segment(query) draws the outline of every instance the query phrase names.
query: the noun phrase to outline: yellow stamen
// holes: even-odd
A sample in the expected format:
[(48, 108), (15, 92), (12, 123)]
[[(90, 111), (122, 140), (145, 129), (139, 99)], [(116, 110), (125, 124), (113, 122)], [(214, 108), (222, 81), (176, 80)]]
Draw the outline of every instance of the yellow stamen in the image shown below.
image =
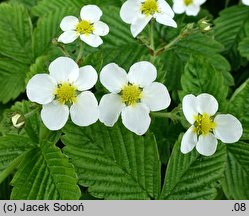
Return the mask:
[(212, 132), (212, 130), (216, 127), (216, 123), (212, 120), (208, 114), (205, 113), (202, 115), (195, 116), (194, 131), (195, 132), (199, 135), (206, 135), (211, 132)]
[(141, 4), (141, 9), (140, 7), (141, 12), (147, 16), (152, 15), (157, 12), (159, 12), (159, 8), (158, 5), (157, 0), (144, 0), (146, 1)]
[(69, 104), (76, 102), (77, 94), (77, 90), (72, 84), (65, 82), (60, 84), (59, 84), (54, 93), (58, 102), (62, 104), (71, 103)]
[(140, 100), (142, 97), (142, 90), (138, 87), (140, 86), (134, 85), (128, 85), (124, 86), (124, 87), (121, 92), (121, 96), (122, 102), (129, 106), (131, 105), (132, 106), (136, 105)]
[(193, 2), (193, 0), (184, 0), (184, 4), (187, 6), (192, 4)]
[(94, 31), (93, 23), (92, 25), (90, 22), (89, 22), (85, 20), (83, 20), (79, 22), (76, 27), (76, 31), (80, 34), (84, 34), (88, 36), (90, 34)]

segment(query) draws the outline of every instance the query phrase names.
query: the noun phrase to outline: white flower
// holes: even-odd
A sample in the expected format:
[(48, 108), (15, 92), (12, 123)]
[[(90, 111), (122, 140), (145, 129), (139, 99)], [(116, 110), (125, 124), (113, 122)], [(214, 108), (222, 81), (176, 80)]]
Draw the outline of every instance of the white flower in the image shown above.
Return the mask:
[(201, 5), (207, 1), (205, 0), (173, 0), (173, 9), (175, 13), (180, 14), (184, 13), (184, 12), (189, 16), (195, 16), (199, 13)]
[(242, 0), (242, 2), (244, 5), (248, 5), (249, 7), (249, 0)]
[(214, 154), (216, 150), (218, 142), (217, 139), (221, 140), (224, 143), (233, 143), (238, 141), (242, 135), (243, 130), (240, 121), (231, 114), (219, 114), (214, 116), (218, 109), (218, 103), (215, 98), (211, 95), (204, 93), (196, 97), (191, 94), (184, 96), (182, 106), (183, 112), (188, 122), (192, 125), (187, 131), (184, 135), (181, 142), (181, 152), (185, 154), (191, 151), (195, 146), (199, 153), (206, 156), (210, 156)]
[(29, 81), (26, 88), (28, 97), (32, 102), (36, 102), (42, 105), (41, 117), (46, 127), (52, 130), (60, 130), (66, 123), (70, 113), (71, 118), (74, 123), (80, 126), (87, 126), (94, 123), (98, 120), (99, 111), (98, 110), (98, 103), (93, 93), (87, 90), (92, 88), (97, 83), (97, 73), (92, 66), (86, 66), (79, 68), (77, 64), (71, 59), (67, 57), (59, 57), (52, 62), (49, 67), (49, 74), (38, 74), (32, 77)]
[(87, 44), (93, 47), (97, 47), (103, 43), (103, 42), (100, 36), (104, 36), (108, 34), (109, 32), (109, 27), (104, 22), (100, 21), (100, 17), (102, 16), (102, 12), (98, 6), (94, 5), (87, 5), (82, 8), (80, 14), (81, 19), (80, 21), (77, 17), (71, 16), (67, 16), (63, 18), (60, 24), (60, 28), (65, 32), (59, 36), (58, 41), (66, 44), (75, 41), (78, 37)]
[(126, 23), (131, 25), (131, 32), (134, 38), (135, 37), (146, 27), (146, 26), (152, 18), (155, 18), (158, 23), (176, 28), (177, 26), (176, 22), (173, 20), (174, 14), (173, 10), (171, 8), (165, 0), (127, 0), (122, 6), (120, 12), (121, 19)]
[(148, 129), (151, 121), (149, 114), (150, 111), (157, 111), (165, 109), (169, 106), (171, 100), (167, 88), (162, 84), (155, 81), (157, 74), (157, 70), (151, 63), (144, 61), (133, 64), (131, 67), (127, 75), (126, 71), (114, 63), (109, 64), (104, 67), (100, 73), (100, 80), (104, 87), (110, 91), (111, 93), (104, 95), (101, 100), (99, 105), (100, 113), (99, 120), (107, 126), (113, 126), (118, 119), (121, 112), (122, 121), (125, 127), (137, 134), (140, 135), (144, 134)]

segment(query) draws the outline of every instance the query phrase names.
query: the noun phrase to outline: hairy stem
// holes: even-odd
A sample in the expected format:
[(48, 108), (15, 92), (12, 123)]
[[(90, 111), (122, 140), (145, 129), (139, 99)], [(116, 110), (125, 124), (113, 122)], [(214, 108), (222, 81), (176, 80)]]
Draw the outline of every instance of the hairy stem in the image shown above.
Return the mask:
[(58, 47), (63, 54), (64, 56), (69, 57), (71, 56), (64, 47), (63, 45), (58, 45)]
[(80, 44), (80, 47), (77, 58), (76, 57), (76, 61), (79, 65), (83, 60), (83, 54), (84, 46), (82, 45), (84, 45), (82, 41)]
[(149, 38), (150, 36), (150, 46), (153, 51), (155, 50), (154, 39), (154, 24), (153, 20), (151, 20), (150, 25)]
[(176, 115), (178, 114), (173, 112), (167, 113), (161, 112), (157, 112), (155, 113), (151, 113), (152, 116), (156, 118), (167, 118), (172, 120), (173, 121), (181, 121), (182, 119), (182, 117), (178, 115)]
[(162, 47), (157, 50), (156, 49), (155, 56), (157, 56), (161, 54), (161, 53), (169, 50), (172, 49), (172, 48), (176, 43), (182, 39), (182, 35), (181, 34), (179, 35), (175, 38), (169, 43), (163, 47)]

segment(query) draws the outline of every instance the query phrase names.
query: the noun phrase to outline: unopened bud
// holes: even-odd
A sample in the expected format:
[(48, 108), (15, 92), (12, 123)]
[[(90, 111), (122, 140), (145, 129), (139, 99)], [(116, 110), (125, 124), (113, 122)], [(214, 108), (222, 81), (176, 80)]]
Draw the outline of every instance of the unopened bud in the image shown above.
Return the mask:
[(25, 121), (23, 117), (19, 114), (15, 114), (11, 119), (13, 126), (18, 129), (22, 127), (25, 123)]
[(53, 38), (52, 40), (52, 44), (55, 46), (58, 46), (59, 43), (57, 38)]
[(209, 20), (203, 19), (201, 19), (198, 23), (198, 25), (199, 29), (203, 32), (207, 32), (211, 30), (211, 28), (212, 30), (211, 25), (208, 21)]

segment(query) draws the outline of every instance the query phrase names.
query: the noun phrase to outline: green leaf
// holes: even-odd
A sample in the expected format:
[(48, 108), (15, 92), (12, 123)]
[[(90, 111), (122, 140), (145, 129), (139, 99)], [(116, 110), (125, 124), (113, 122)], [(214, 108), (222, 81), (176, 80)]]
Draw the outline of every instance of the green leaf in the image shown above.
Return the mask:
[(19, 135), (6, 135), (8, 136), (4, 136), (0, 137), (0, 173), (7, 168), (8, 168), (9, 164), (19, 156), (33, 147), (33, 145), (29, 138)]
[(19, 4), (23, 4), (25, 6), (29, 8), (31, 8), (36, 5), (39, 1), (42, 1), (40, 0), (10, 0), (8, 1), (14, 4), (19, 3)]
[(182, 89), (183, 89), (180, 93), (181, 99), (184, 95), (188, 94), (192, 94), (197, 95), (203, 93), (208, 93), (212, 95), (219, 101), (223, 101), (226, 97), (228, 92), (228, 87), (224, 84), (224, 80), (223, 76), (220, 71), (216, 71), (212, 65), (204, 58), (200, 56), (192, 56), (189, 60), (185, 68), (185, 71), (181, 79)]
[[(47, 14), (52, 13), (55, 11), (65, 10), (67, 8), (78, 8), (79, 11), (83, 5), (82, 6), (82, 1), (76, 0), (41, 0), (43, 1), (39, 1), (39, 2), (36, 6), (32, 8), (32, 14), (36, 16), (41, 16), (39, 17), (47, 16)], [(66, 14), (69, 15), (74, 15), (72, 14)], [(76, 13), (75, 16), (77, 16)]]
[(225, 148), (223, 144), (219, 144), (218, 148), (214, 155), (209, 157), (201, 156), (194, 148), (190, 153), (186, 154), (182, 154), (180, 150), (182, 135), (180, 135), (178, 140), (175, 145), (168, 164), (164, 183), (161, 195), (160, 196), (161, 199), (178, 200), (183, 200), (190, 199), (188, 200), (201, 199), (206, 199), (208, 200), (213, 199), (217, 196), (220, 185), (219, 181), (220, 182), (223, 178), (224, 167), (225, 159)]
[(207, 62), (216, 70), (221, 72), (224, 77), (225, 84), (230, 86), (234, 84), (233, 78), (230, 73), (231, 68), (228, 61), (219, 53), (224, 49), (222, 45), (209, 36), (199, 33), (195, 33), (184, 38), (177, 43), (175, 45), (172, 49), (159, 56), (160, 60), (164, 62), (165, 68), (167, 72), (166, 77), (166, 81), (165, 83), (169, 89), (175, 90), (180, 88), (180, 80), (182, 75), (184, 71), (184, 66), (188, 61), (191, 56), (200, 56), (206, 59)]
[[(103, 17), (101, 18), (104, 22), (108, 24), (110, 31), (108, 35), (103, 38), (104, 42), (101, 48), (104, 62), (103, 63), (104, 65), (109, 63), (114, 62), (128, 70), (131, 65), (138, 61), (138, 59), (146, 53), (148, 53), (147, 48), (137, 43), (137, 42), (132, 36), (130, 31), (130, 27), (121, 20), (120, 15), (120, 8), (107, 6), (109, 7), (103, 7)], [(112, 13), (109, 12), (112, 11)]]
[(0, 48), (0, 81), (1, 85), (0, 92), (0, 102), (6, 103), (12, 99), (14, 99), (24, 90), (25, 86), (24, 79), (30, 63), (32, 62), (33, 58), (31, 46), (31, 35), (32, 27), (30, 18), (26, 9), (22, 6), (17, 4), (13, 5), (2, 3), (0, 6), (0, 41), (1, 39)]
[[(114, 48), (116, 46), (123, 45), (131, 43), (136, 43), (137, 41), (133, 38), (131, 34), (129, 25), (123, 22), (120, 17), (120, 8), (115, 7), (111, 6), (112, 7), (108, 6), (103, 8), (103, 17), (100, 19), (104, 21), (103, 22), (107, 23), (110, 29), (110, 31), (108, 35), (104, 37), (103, 38), (106, 43), (104, 43), (104, 47), (110, 47)], [(111, 11), (112, 13), (109, 12)]]
[(0, 191), (0, 200), (9, 200), (10, 198), (11, 189), (12, 189), (10, 185), (11, 177), (10, 175), (9, 177), (4, 180), (0, 185), (1, 190)]
[(229, 58), (231, 61), (233, 65), (233, 67), (237, 68), (240, 66), (241, 62), (237, 48), (238, 48), (238, 44), (241, 40), (241, 39), (245, 37), (245, 32), (249, 30), (248, 28), (249, 26), (248, 24), (249, 20), (249, 9), (247, 6), (241, 5), (235, 5), (237, 6), (230, 7), (225, 9), (221, 12), (219, 17), (214, 21), (215, 25), (214, 29), (215, 35), (215, 39), (223, 44), (225, 48), (225, 53)]
[[(111, 6), (116, 6), (120, 7), (122, 5), (121, 4), (120, 0), (75, 0), (42, 0), (32, 9), (32, 13), (37, 16), (43, 16), (47, 14), (47, 13), (51, 13), (52, 11), (57, 10), (64, 9), (68, 7), (73, 7), (78, 9), (79, 10), (84, 6), (90, 4), (98, 5), (102, 10), (102, 7), (106, 5)], [(79, 16), (79, 14), (77, 15), (74, 16)]]
[(33, 33), (33, 39), (32, 43), (34, 55), (38, 57), (45, 54), (53, 48), (55, 48), (55, 47), (52, 43), (52, 39), (59, 37), (59, 35), (63, 32), (60, 28), (60, 23), (63, 18), (64, 17), (68, 15), (75, 15), (79, 12), (77, 8), (67, 6), (63, 8), (52, 11), (39, 19), (37, 23), (37, 27), (35, 29)]
[(25, 87), (25, 81), (26, 73), (29, 69), (29, 67), (28, 66), (15, 61), (9, 58), (4, 57), (0, 57), (0, 81), (1, 85), (0, 92), (0, 102), (4, 103), (4, 104), (8, 102), (13, 99), (17, 98), (20, 93), (24, 91)]
[[(0, 123), (2, 122), (3, 118), (3, 114), (4, 110), (8, 108), (8, 106), (6, 105), (4, 105), (0, 103)], [(1, 133), (1, 124), (0, 125), (0, 135)]]
[(248, 61), (249, 59), (249, 37), (244, 38), (239, 44), (239, 47), (238, 48), (241, 55), (243, 57), (247, 58)]
[(35, 199), (47, 200), (54, 199), (65, 199), (63, 200), (79, 199), (80, 195), (80, 191), (77, 185), (77, 177), (74, 170), (73, 166), (69, 162), (67, 158), (62, 154), (60, 150), (51, 143), (45, 141), (40, 144), (40, 146), (31, 150), (26, 154), (19, 167), (11, 183), (12, 183), (14, 187), (11, 194), (11, 199), (22, 199), (26, 200)]
[(148, 134), (143, 137), (138, 136), (130, 132), (122, 126), (115, 125), (113, 128), (109, 128), (99, 123), (86, 128), (82, 128), (69, 124), (64, 129), (65, 136), (61, 139), (65, 145), (64, 152), (69, 156), (77, 171), (79, 178), (79, 184), (89, 188), (89, 192), (95, 197), (107, 199), (157, 199), (160, 189), (160, 162), (155, 138), (152, 134)]
[(241, 140), (249, 140), (249, 111), (248, 113), (249, 107), (249, 96), (248, 98), (249, 92), (249, 80), (248, 80), (242, 84), (235, 92), (230, 100), (230, 102), (228, 108), (228, 112), (236, 117), (241, 121), (243, 128), (243, 134), (241, 138)]
[(208, 59), (212, 58), (212, 55), (220, 53), (223, 49), (223, 45), (219, 43), (210, 37), (206, 35), (199, 33), (195, 33), (190, 35), (179, 41), (176, 45), (175, 51), (181, 58), (186, 60), (192, 55), (201, 55), (207, 57)]
[(12, 5), (4, 3), (0, 5), (0, 35), (1, 39), (0, 48), (0, 54), (10, 58), (13, 60), (22, 64), (27, 64), (31, 63), (33, 58), (31, 50), (31, 36), (32, 26), (30, 18), (27, 11), (23, 6), (16, 4), (17, 5)]
[(27, 84), (30, 79), (35, 75), (39, 73), (47, 73), (48, 69), (49, 57), (48, 55), (43, 55), (45, 56), (38, 56), (40, 57), (36, 58), (35, 63), (31, 65), (29, 71), (26, 75), (25, 83)]
[(125, 44), (127, 45), (118, 46), (114, 48), (107, 48), (103, 49), (102, 54), (103, 52), (103, 64), (104, 66), (112, 62), (116, 63), (120, 66), (124, 68), (128, 73), (129, 68), (135, 63), (139, 61), (141, 56), (143, 56), (146, 52), (145, 48), (143, 46), (135, 44)]
[[(180, 81), (184, 70), (184, 66), (186, 63), (185, 61), (181, 61), (183, 60), (173, 51), (171, 50), (160, 56), (159, 57), (162, 63), (163, 62), (165, 63), (163, 64), (166, 72), (165, 77), (165, 85), (167, 86), (168, 90), (175, 90), (180, 88)], [(176, 64), (176, 62), (181, 62), (178, 64)]]
[(174, 144), (178, 139), (179, 134), (184, 131), (184, 129), (181, 125), (180, 123), (176, 123), (171, 121), (171, 120), (163, 118), (155, 118), (154, 120), (153, 118), (150, 127), (150, 129), (155, 135), (157, 139), (157, 143), (159, 151), (160, 159), (162, 163), (162, 164), (166, 165), (168, 161), (173, 148)]
[(228, 144), (226, 145), (227, 149), (227, 154), (225, 174), (225, 179), (223, 185), (223, 189), (227, 198), (230, 199), (241, 200), (239, 199), (248, 200), (249, 198), (249, 180), (248, 182), (249, 176), (249, 144), (244, 142), (237, 142), (239, 143), (232, 144)]

